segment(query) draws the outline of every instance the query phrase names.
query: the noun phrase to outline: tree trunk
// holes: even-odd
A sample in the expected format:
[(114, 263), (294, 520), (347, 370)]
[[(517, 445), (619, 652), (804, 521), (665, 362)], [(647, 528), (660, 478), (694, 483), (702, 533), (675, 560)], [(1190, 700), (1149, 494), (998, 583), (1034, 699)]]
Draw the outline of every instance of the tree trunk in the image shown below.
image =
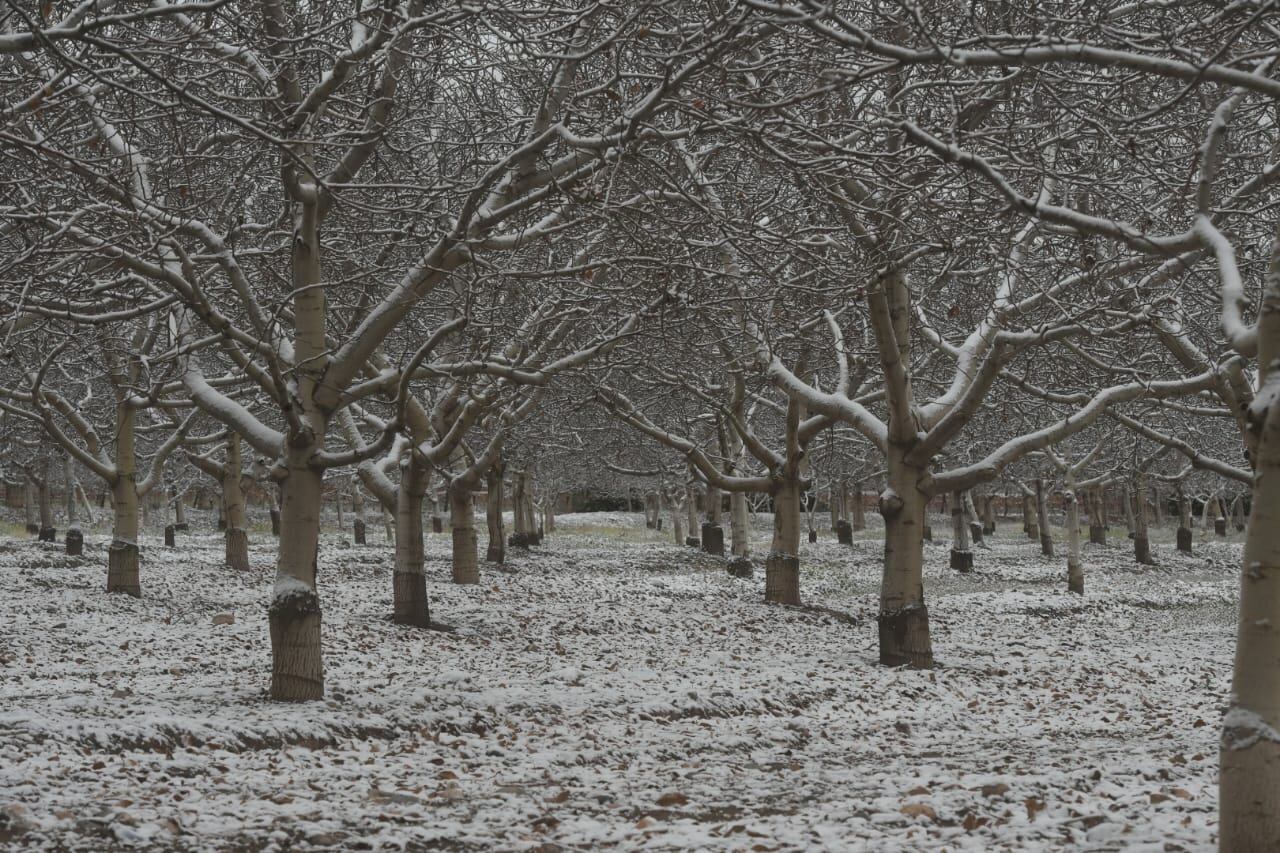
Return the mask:
[(674, 544), (682, 546), (685, 542), (685, 533), (684, 529), (682, 508), (674, 498), (668, 498), (668, 507), (671, 524), (673, 540)]
[(695, 535), (699, 530), (698, 512), (699, 498), (696, 486), (691, 483), (686, 486), (686, 510), (688, 529), (688, 536), (684, 543), (691, 547), (700, 547), (701, 543), (700, 537)]
[(1179, 490), (1177, 497), (1179, 516), (1179, 525), (1176, 535), (1176, 547), (1179, 552), (1190, 554), (1192, 550), (1192, 515), (1190, 502), (1183, 493)]
[(963, 498), (959, 491), (953, 493), (951, 502), (952, 524), (952, 546), (950, 554), (950, 569), (961, 572), (971, 572), (973, 567), (973, 556), (969, 539), (970, 530), (967, 522)]
[(75, 483), (76, 495), (79, 501), (81, 507), (84, 511), (88, 520), (91, 525), (96, 524), (96, 518), (89, 500), (83, 488), (83, 484), (78, 481)]
[(731, 554), (735, 557), (746, 559), (750, 558), (749, 533), (749, 523), (747, 494), (740, 492), (731, 492), (730, 498), (731, 548)]
[(888, 468), (885, 492), (880, 496), (879, 507), (885, 523), (885, 549), (878, 619), (880, 663), (891, 666), (905, 665), (915, 668), (927, 668), (934, 665), (927, 612), (923, 590), (923, 542), (922, 529), (927, 498), (916, 486), (927, 472), (906, 462), (906, 448), (891, 445), (887, 457)]
[[(1224, 718), (1220, 757), (1220, 785), (1219, 850), (1223, 853), (1252, 853), (1280, 849), (1280, 697), (1280, 551), (1280, 406), (1252, 406), (1250, 427), (1258, 435), (1252, 504), (1242, 562), (1236, 652), (1227, 712)], [(1277, 377), (1273, 366), (1280, 353), (1280, 233), (1273, 244), (1259, 320), (1259, 400), (1273, 399)]]
[(865, 530), (865, 511), (863, 503), (863, 485), (862, 481), (857, 481), (854, 485), (852, 496), (851, 530), (855, 532)]
[[(273, 664), (270, 696), (277, 701), (305, 701), (323, 698), (323, 670), (321, 656), (321, 613), (316, 581), (323, 480), (322, 473), (308, 464), (316, 447), (299, 441), (286, 450), (287, 475), (281, 484), (280, 533), (274, 594), (269, 610), (269, 622)], [(318, 436), (323, 434), (323, 428), (313, 428)]]
[(179, 531), (184, 531), (189, 529), (189, 525), (186, 519), (184, 501), (184, 492), (175, 489), (173, 493), (174, 507), (174, 521), (175, 529)]
[(1023, 495), (1023, 504), (1024, 529), (1029, 539), (1036, 540), (1040, 538), (1040, 528), (1034, 506), (1034, 495)]
[(224, 539), (226, 565), (235, 571), (246, 571), (250, 568), (248, 550), (248, 521), (243, 490), (241, 485), (243, 464), (239, 434), (231, 433), (228, 440), (221, 489), (221, 508), (226, 520)]
[(138, 530), (139, 509), (136, 485), (135, 428), (135, 412), (126, 399), (119, 399), (116, 408), (117, 430), (115, 459), (116, 475), (112, 483), (114, 512), (113, 539), (108, 550), (108, 567), (107, 592), (120, 592), (140, 598)]
[(1154, 562), (1151, 557), (1150, 552), (1146, 498), (1147, 490), (1143, 477), (1139, 475), (1138, 483), (1133, 491), (1134, 504), (1134, 552), (1136, 562), (1142, 565), (1150, 565)]
[(721, 490), (712, 484), (708, 484), (705, 494), (705, 502), (706, 522), (702, 525), (701, 536), (702, 547), (705, 552), (719, 556), (724, 556), (723, 529), (721, 525)]
[(469, 485), (456, 479), (450, 485), (449, 492), (452, 535), (452, 577), (455, 584), (479, 584), (477, 549), (477, 536), (474, 523), (474, 513), (473, 492)]
[(978, 545), (983, 544), (983, 527), (978, 518), (978, 512), (971, 491), (967, 490), (959, 494), (963, 504), (972, 543)]
[(1089, 540), (1091, 544), (1106, 546), (1106, 528), (1103, 522), (1102, 504), (1103, 500), (1102, 492), (1100, 488), (1086, 494), (1085, 499), (1087, 503), (1089, 519)]
[(1048, 517), (1045, 492), (1042, 479), (1036, 478), (1035, 486), (1036, 520), (1038, 525), (1042, 555), (1051, 558), (1054, 554), (1052, 535)]
[(509, 542), (513, 547), (528, 548), (531, 543), (529, 525), (529, 520), (526, 509), (527, 499), (527, 473), (523, 471), (517, 471), (513, 474), (512, 487), (513, 532)]
[(40, 523), (39, 540), (51, 542), (56, 540), (55, 522), (52, 508), (51, 491), (51, 481), (49, 473), (49, 462), (47, 457), (43, 462), (42, 478), (37, 481), (38, 491)]
[(353, 540), (356, 545), (367, 545), (367, 527), (362, 488), (360, 482), (354, 482), (352, 498), (353, 530)]
[(393, 623), (427, 628), (429, 622), (429, 602), (426, 590), (424, 567), (423, 503), (430, 482), (430, 470), (411, 455), (402, 467), (400, 484), (396, 494), (395, 551), (393, 577)]
[(801, 521), (801, 494), (799, 478), (783, 478), (773, 496), (775, 508), (773, 537), (770, 552), (766, 560), (766, 579), (765, 598), (766, 602), (794, 605), (800, 604), (799, 578), (799, 556)]
[(1068, 549), (1067, 565), (1068, 583), (1068, 591), (1072, 593), (1084, 594), (1084, 576), (1081, 555), (1079, 501), (1074, 488), (1068, 485), (1064, 497), (1066, 505), (1066, 514)]
[(995, 499), (993, 495), (989, 494), (985, 496), (983, 507), (983, 533), (986, 535), (993, 535), (996, 529), (995, 504)]
[(503, 564), (505, 560), (505, 536), (503, 514), (503, 467), (500, 462), (495, 462), (486, 473), (487, 490), (486, 517), (488, 540), (486, 560), (498, 564)]
[(1136, 536), (1135, 523), (1135, 519), (1133, 509), (1133, 498), (1130, 488), (1126, 483), (1121, 490), (1121, 500), (1122, 500), (1128, 538), (1132, 539)]
[(80, 556), (83, 551), (83, 533), (79, 524), (76, 494), (76, 479), (74, 473), (74, 460), (69, 453), (64, 455), (64, 477), (65, 503), (67, 523), (67, 532), (64, 545), (66, 554), (72, 556)]

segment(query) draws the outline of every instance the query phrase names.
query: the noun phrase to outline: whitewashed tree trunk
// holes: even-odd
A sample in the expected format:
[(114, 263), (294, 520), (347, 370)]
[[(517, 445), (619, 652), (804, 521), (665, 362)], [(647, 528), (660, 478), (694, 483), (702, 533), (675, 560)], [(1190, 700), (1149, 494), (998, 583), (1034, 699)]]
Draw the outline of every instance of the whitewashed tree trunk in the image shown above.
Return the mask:
[(1250, 407), (1250, 428), (1257, 437), (1252, 506), (1243, 554), (1236, 654), (1221, 744), (1219, 846), (1221, 853), (1258, 853), (1280, 849), (1280, 720), (1280, 580), (1280, 406), (1276, 402), (1279, 378), (1275, 366), (1280, 356), (1280, 233), (1274, 239), (1258, 322), (1259, 401), (1271, 404)]
[(352, 499), (353, 531), (353, 540), (356, 545), (363, 545), (367, 543), (367, 520), (365, 510), (363, 491), (360, 482), (353, 482)]
[(221, 504), (226, 524), (224, 539), (225, 561), (227, 566), (237, 571), (246, 571), (250, 568), (248, 550), (248, 520), (242, 484), (243, 464), (240, 436), (232, 431), (228, 438), (225, 463), (222, 474), (221, 491)]
[(430, 617), (424, 570), (424, 549), (423, 506), (431, 476), (430, 469), (411, 452), (401, 465), (401, 479), (396, 494), (395, 544), (393, 578), (393, 623), (427, 628)]
[(750, 525), (748, 511), (748, 494), (741, 492), (730, 492), (731, 553), (734, 557), (745, 558), (750, 558)]
[(1075, 489), (1069, 483), (1065, 491), (1068, 555), (1067, 559), (1068, 591), (1072, 593), (1083, 594), (1085, 582), (1081, 553), (1079, 502)]
[(281, 701), (306, 701), (323, 697), (323, 672), (320, 643), (321, 613), (316, 584), (322, 489), (322, 473), (308, 463), (315, 447), (301, 446), (288, 448), (286, 455), (287, 475), (282, 484), (280, 515), (281, 532), (278, 545), (277, 572), (273, 598), (268, 614), (273, 656), (271, 697)]
[(919, 491), (917, 484), (924, 479), (925, 470), (906, 461), (907, 449), (891, 444), (887, 456), (886, 487), (880, 498), (879, 507), (885, 523), (885, 551), (878, 620), (880, 663), (891, 666), (930, 667), (933, 661), (927, 609), (923, 591), (923, 529), (925, 508), (928, 497)]
[(685, 506), (688, 529), (688, 539), (698, 538), (700, 544), (698, 509), (700, 498), (697, 487), (691, 483), (686, 486), (686, 495)]
[(677, 545), (681, 545), (685, 544), (685, 536), (683, 510), (679, 503), (670, 495), (667, 499), (673, 543)]
[(1022, 502), (1023, 516), (1023, 527), (1029, 539), (1036, 540), (1040, 539), (1040, 526), (1038, 520), (1038, 515), (1035, 508), (1034, 492), (1030, 494), (1024, 494)]
[(84, 536), (79, 520), (76, 492), (78, 485), (75, 475), (74, 460), (70, 453), (64, 455), (64, 480), (67, 526), (67, 532), (65, 540), (65, 552), (71, 556), (77, 556), (83, 553)]
[(478, 539), (475, 529), (474, 504), (474, 493), (469, 483), (465, 482), (460, 478), (455, 478), (450, 484), (449, 491), (451, 528), (452, 532), (452, 580), (458, 584), (477, 584), (480, 579), (478, 567)]

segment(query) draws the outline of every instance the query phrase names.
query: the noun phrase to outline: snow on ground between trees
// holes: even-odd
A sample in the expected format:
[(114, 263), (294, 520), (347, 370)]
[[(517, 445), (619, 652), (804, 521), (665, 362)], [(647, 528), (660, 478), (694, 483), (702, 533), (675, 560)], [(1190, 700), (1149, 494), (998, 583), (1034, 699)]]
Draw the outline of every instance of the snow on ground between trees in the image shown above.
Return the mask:
[[(83, 559), (26, 541), (0, 544), (0, 840), (24, 846), (298, 849), (533, 848), (979, 850), (1199, 850), (1215, 838), (1217, 740), (1229, 671), (1239, 545), (1199, 541), (1191, 558), (1157, 546), (1158, 568), (1138, 570), (1121, 531), (1107, 548), (1086, 547), (1087, 595), (1065, 592), (1065, 559), (1048, 560), (1009, 523), (977, 558), (972, 576), (951, 574), (945, 542), (926, 547), (926, 592), (940, 667), (926, 672), (884, 669), (874, 662), (881, 544), (873, 537), (840, 547), (827, 533), (802, 556), (803, 609), (764, 605), (762, 566), (751, 581), (730, 579), (719, 562), (642, 529), (636, 515), (565, 516), (540, 548), (511, 554), (508, 574), (484, 565), (479, 587), (449, 583), (448, 535), (427, 538), (432, 618), (456, 628), (452, 634), (391, 625), (390, 546), (355, 547), (326, 534), (319, 573), (328, 689), (327, 701), (293, 706), (266, 701), (270, 661), (266, 619), (274, 542), (258, 536), (246, 576), (223, 569), (221, 536), (192, 534), (174, 551), (144, 540), (142, 600), (104, 593), (105, 539), (92, 536)], [(760, 526), (754, 547), (767, 551), (767, 530)]]

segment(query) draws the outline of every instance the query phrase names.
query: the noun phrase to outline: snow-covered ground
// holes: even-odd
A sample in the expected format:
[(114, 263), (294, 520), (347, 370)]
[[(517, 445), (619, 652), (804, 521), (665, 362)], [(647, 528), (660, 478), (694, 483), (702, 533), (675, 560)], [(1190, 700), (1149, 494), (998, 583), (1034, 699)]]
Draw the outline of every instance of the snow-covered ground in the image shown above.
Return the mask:
[[(1008, 524), (968, 577), (949, 572), (945, 544), (929, 546), (926, 584), (939, 668), (926, 672), (884, 669), (875, 664), (879, 542), (805, 544), (802, 594), (817, 609), (765, 606), (762, 567), (753, 581), (731, 580), (719, 563), (644, 529), (638, 515), (564, 516), (558, 533), (471, 588), (448, 583), (447, 536), (428, 538), (432, 618), (456, 627), (453, 634), (406, 629), (390, 624), (390, 550), (375, 528), (364, 548), (327, 534), (320, 565), (328, 701), (299, 706), (268, 703), (269, 648), (265, 616), (272, 559), (271, 541), (254, 542), (254, 571), (239, 577), (220, 566), (221, 540), (214, 533), (184, 536), (177, 551), (145, 542), (142, 600), (104, 594), (105, 537), (92, 535), (84, 559), (27, 541), (0, 542), (0, 845), (93, 850), (120, 845), (183, 849), (556, 849), (1135, 850), (1211, 849), (1216, 825), (1216, 741), (1230, 665), (1238, 544), (1206, 543), (1189, 559), (1158, 546), (1159, 568), (1136, 570), (1122, 532), (1113, 531), (1112, 548), (1088, 548), (1086, 597), (1066, 594), (1064, 558), (1047, 561)], [(763, 516), (755, 547), (768, 550)]]

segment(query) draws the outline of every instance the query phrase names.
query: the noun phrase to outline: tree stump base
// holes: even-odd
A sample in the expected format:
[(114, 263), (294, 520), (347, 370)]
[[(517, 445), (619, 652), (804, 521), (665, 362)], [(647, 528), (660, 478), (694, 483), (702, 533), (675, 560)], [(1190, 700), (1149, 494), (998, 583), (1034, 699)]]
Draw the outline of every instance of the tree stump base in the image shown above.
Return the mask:
[(508, 538), (507, 543), (509, 547), (525, 549), (526, 550), (529, 548), (531, 543), (529, 535), (524, 533), (513, 533)]
[(432, 532), (436, 534), (441, 534), (443, 531), (443, 519), (438, 516), (434, 516), (431, 518), (432, 528)]
[(1220, 518), (1215, 520), (1214, 527), (1215, 535), (1220, 536), (1226, 536), (1227, 530), (1226, 519)]
[(1089, 540), (1090, 544), (1106, 546), (1106, 534), (1105, 529), (1102, 525), (1094, 524), (1089, 525)]
[(766, 602), (790, 605), (797, 605), (801, 604), (799, 584), (799, 556), (771, 553), (766, 560), (766, 581), (765, 598)]
[(139, 550), (137, 544), (116, 540), (108, 547), (108, 566), (107, 589), (109, 593), (118, 592), (140, 598), (139, 563)]
[(703, 523), (701, 527), (701, 544), (704, 552), (717, 556), (723, 557), (725, 553), (724, 548), (724, 532), (721, 526), (708, 523)]
[(973, 555), (972, 551), (961, 551), (953, 549), (950, 552), (950, 569), (964, 573), (972, 572), (973, 568)]
[(686, 546), (696, 548), (700, 548), (701, 544), (700, 538), (695, 536), (686, 537), (685, 542)]
[(731, 576), (738, 578), (751, 578), (754, 574), (754, 568), (752, 562), (748, 557), (736, 556), (729, 560), (727, 564), (727, 573)]
[(393, 608), (392, 621), (396, 624), (424, 628), (430, 625), (429, 602), (426, 591), (425, 576), (421, 571), (394, 571), (393, 576)]
[(808, 541), (811, 543), (816, 543), (818, 538), (817, 531), (812, 529), (808, 531)]
[(70, 556), (78, 556), (82, 555), (83, 551), (84, 538), (81, 530), (77, 528), (73, 528), (67, 531), (65, 542), (65, 553)]
[(877, 618), (878, 626), (880, 664), (886, 666), (906, 666), (913, 669), (931, 669), (934, 663), (928, 627), (928, 616), (927, 605), (922, 604), (905, 607), (893, 612), (879, 614)]
[(851, 524), (843, 519), (837, 522), (835, 530), (837, 535), (838, 543), (844, 545), (852, 545), (853, 540), (852, 533), (853, 533)]
[(230, 568), (236, 571), (248, 571), (250, 567), (248, 553), (248, 535), (246, 530), (232, 528), (225, 531), (224, 544), (224, 554), (225, 564)]
[(365, 545), (367, 541), (366, 523), (359, 519), (355, 519), (353, 527), (354, 544), (358, 545)]
[(1142, 565), (1153, 565), (1154, 563), (1150, 551), (1149, 539), (1145, 537), (1134, 536), (1134, 550), (1136, 562)]
[(41, 527), (38, 532), (38, 541), (43, 542), (56, 542), (56, 529), (52, 527)]
[(40, 525), (33, 523), (27, 523), (25, 527), (27, 534), (33, 536), (38, 536), (41, 530)]
[(984, 538), (984, 531), (982, 525), (976, 522), (971, 522), (969, 526), (972, 540), (975, 544), (983, 544)]
[(487, 548), (485, 561), (501, 565), (505, 560), (505, 549), (503, 545), (500, 541), (491, 541)]
[(166, 547), (174, 548), (176, 544), (175, 525), (167, 525), (164, 529), (164, 543)]
[(1191, 529), (1184, 527), (1178, 527), (1176, 534), (1176, 547), (1179, 552), (1190, 554), (1192, 550), (1193, 535)]
[(275, 597), (268, 609), (269, 629), (272, 651), (272, 674), (270, 697), (277, 701), (311, 701), (323, 698), (324, 688), (323, 670), (320, 648), (321, 613), (318, 598), (313, 591), (294, 590)]

